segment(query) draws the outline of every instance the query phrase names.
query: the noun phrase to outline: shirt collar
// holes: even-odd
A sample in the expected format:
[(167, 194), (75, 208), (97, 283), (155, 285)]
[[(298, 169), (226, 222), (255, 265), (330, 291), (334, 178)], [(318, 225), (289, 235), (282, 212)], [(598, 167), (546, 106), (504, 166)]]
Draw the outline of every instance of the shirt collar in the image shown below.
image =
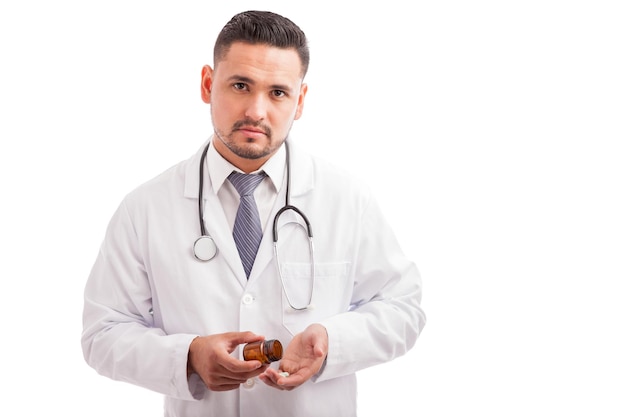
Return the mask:
[[(213, 190), (217, 194), (229, 175), (234, 171), (243, 172), (230, 163), (217, 152), (214, 146), (209, 146), (207, 154), (207, 160), (209, 176)], [(285, 147), (283, 144), (279, 149), (266, 163), (253, 173), (265, 172), (274, 187), (276, 193), (282, 187), (285, 170)]]

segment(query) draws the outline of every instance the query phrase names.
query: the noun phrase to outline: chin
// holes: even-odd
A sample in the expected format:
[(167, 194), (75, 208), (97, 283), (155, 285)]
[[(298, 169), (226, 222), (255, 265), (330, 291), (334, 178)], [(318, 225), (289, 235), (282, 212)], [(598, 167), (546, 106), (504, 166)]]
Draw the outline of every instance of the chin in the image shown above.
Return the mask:
[(232, 144), (229, 146), (230, 150), (238, 156), (242, 158), (249, 159), (259, 159), (270, 155), (273, 151), (272, 147), (268, 144), (264, 144), (257, 140), (252, 139), (248, 139), (247, 141), (241, 144)]

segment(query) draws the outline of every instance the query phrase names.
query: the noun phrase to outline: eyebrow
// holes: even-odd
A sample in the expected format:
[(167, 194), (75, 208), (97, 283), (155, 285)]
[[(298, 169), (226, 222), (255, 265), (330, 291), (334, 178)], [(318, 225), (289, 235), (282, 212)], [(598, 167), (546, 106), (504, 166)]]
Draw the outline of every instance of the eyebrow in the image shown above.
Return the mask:
[[(251, 85), (255, 85), (256, 84), (254, 80), (248, 77), (234, 74), (236, 75), (229, 76), (228, 81), (233, 82), (243, 82)], [(274, 84), (270, 85), (270, 89), (276, 90), (289, 91), (287, 92), (292, 91), (292, 88), (286, 85), (280, 84)]]

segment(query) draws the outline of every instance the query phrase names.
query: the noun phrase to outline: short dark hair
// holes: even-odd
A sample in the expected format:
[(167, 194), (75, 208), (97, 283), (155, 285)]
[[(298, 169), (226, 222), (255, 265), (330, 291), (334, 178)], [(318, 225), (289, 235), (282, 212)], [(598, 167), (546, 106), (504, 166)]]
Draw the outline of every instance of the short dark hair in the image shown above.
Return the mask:
[(225, 57), (231, 45), (236, 42), (242, 42), (250, 44), (262, 44), (285, 49), (295, 49), (300, 58), (302, 69), (302, 78), (306, 74), (309, 64), (309, 51), (308, 44), (305, 34), (297, 25), (287, 18), (269, 11), (247, 11), (235, 15), (223, 28), (217, 38), (214, 48), (214, 66), (217, 67), (218, 62)]

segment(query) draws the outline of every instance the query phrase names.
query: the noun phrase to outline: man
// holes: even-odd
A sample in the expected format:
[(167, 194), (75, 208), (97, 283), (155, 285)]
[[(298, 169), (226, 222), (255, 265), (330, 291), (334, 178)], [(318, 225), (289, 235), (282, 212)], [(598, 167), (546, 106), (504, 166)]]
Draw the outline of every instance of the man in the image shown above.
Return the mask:
[[(165, 394), (165, 416), (356, 416), (356, 371), (399, 357), (413, 346), (426, 320), (420, 307), (421, 281), (415, 265), (406, 259), (370, 193), (344, 172), (301, 152), (287, 138), (293, 122), (301, 116), (308, 87), (304, 82), (310, 55), (305, 35), (292, 21), (273, 13), (253, 11), (238, 14), (221, 30), (214, 48), (214, 68), (206, 66), (202, 69), (201, 96), (211, 109), (213, 136), (195, 155), (128, 194), (113, 217), (85, 289), (83, 351), (87, 363), (103, 375)], [(242, 344), (276, 338), (286, 347), (281, 361), (269, 365), (242, 359)], [(240, 191), (240, 184), (252, 178), (258, 185), (251, 191)], [(260, 242), (253, 242), (254, 226), (258, 222)], [(313, 235), (315, 247), (310, 246), (309, 234)]]

